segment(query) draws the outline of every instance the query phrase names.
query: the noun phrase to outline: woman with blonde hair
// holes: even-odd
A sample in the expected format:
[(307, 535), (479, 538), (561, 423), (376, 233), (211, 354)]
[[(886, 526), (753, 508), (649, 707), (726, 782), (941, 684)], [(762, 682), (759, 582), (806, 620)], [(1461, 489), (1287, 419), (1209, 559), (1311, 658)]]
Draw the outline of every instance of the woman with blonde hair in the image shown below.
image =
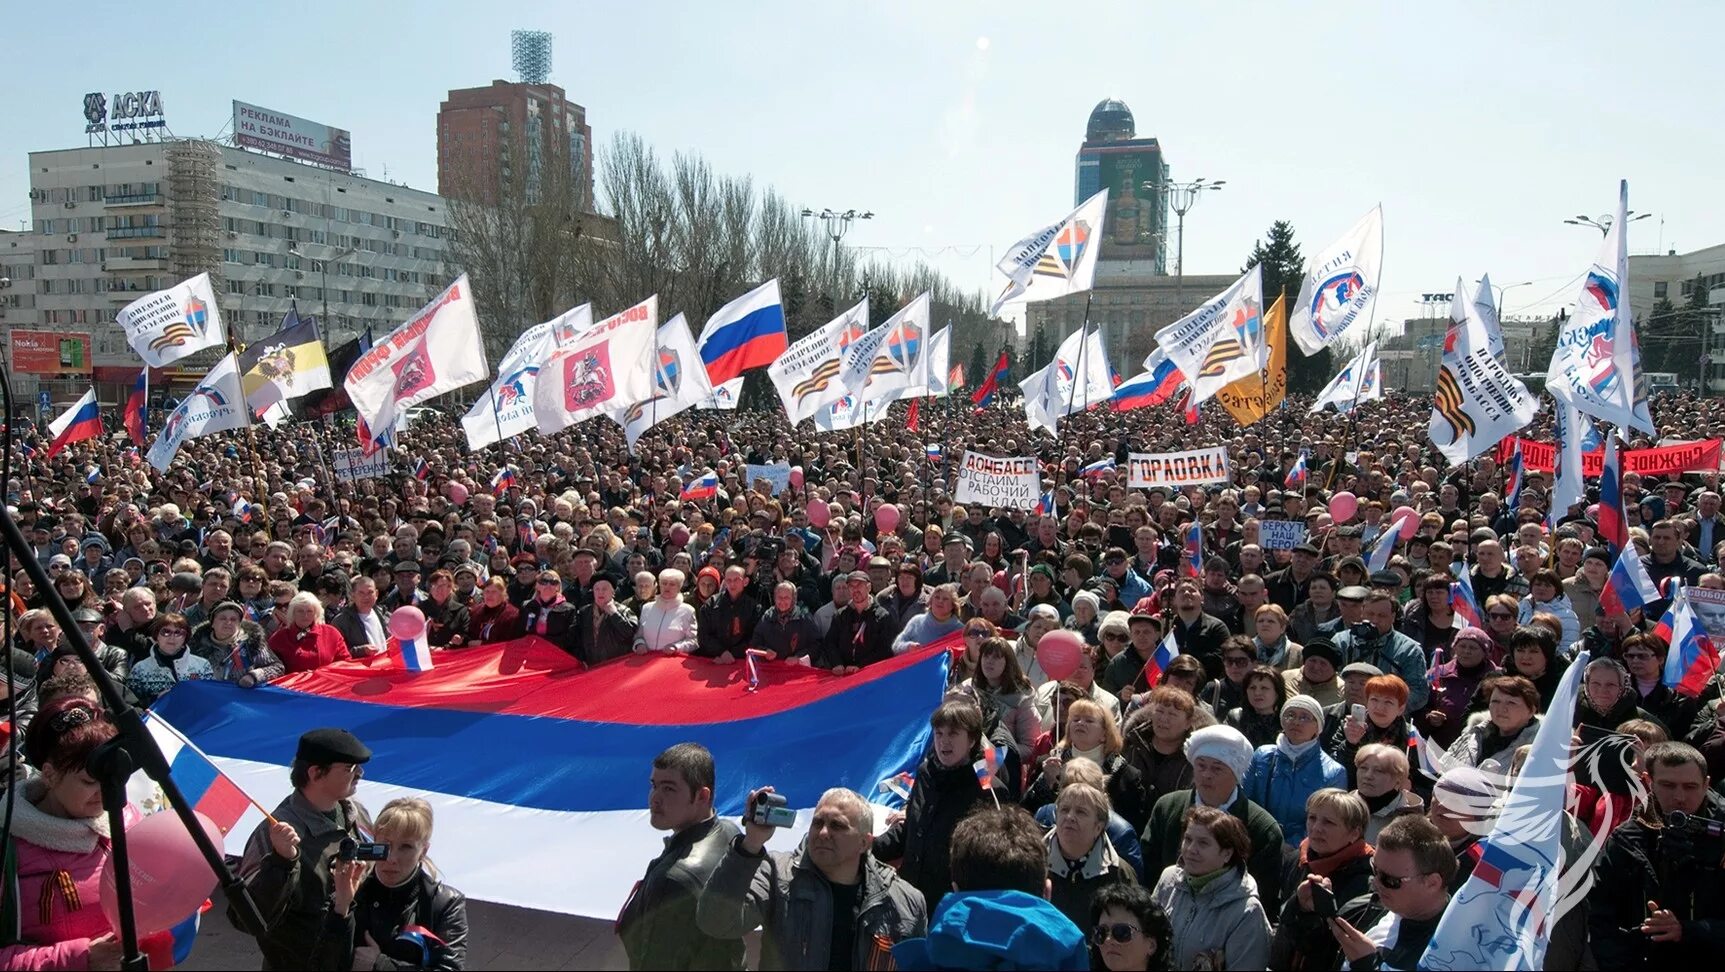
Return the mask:
[(1077, 925), (1088, 920), (1092, 900), (1103, 887), (1116, 884), (1137, 884), (1136, 874), (1128, 862), (1124, 860), (1107, 835), (1111, 812), (1108, 796), (1100, 789), (1086, 782), (1073, 782), (1062, 786), (1055, 805), (1055, 824), (1047, 835), (1050, 902)]
[(1105, 788), (1115, 811), (1139, 829), (1148, 821), (1148, 810), (1141, 774), (1122, 757), (1124, 738), (1110, 711), (1088, 699), (1074, 699), (1066, 709), (1063, 733), (1023, 797), (1021, 805), (1032, 813), (1056, 800), (1064, 762), (1077, 757), (1088, 758), (1102, 768), (1106, 779)]
[(458, 970), (465, 967), (468, 925), (465, 899), (461, 892), (446, 884), (427, 856), (432, 840), (433, 810), (426, 801), (416, 798), (398, 798), (385, 805), (374, 820), (374, 838), (389, 847), (389, 852), (354, 889), (346, 893), (338, 881), (334, 904), (337, 915), (355, 915), (354, 968), (380, 968)]

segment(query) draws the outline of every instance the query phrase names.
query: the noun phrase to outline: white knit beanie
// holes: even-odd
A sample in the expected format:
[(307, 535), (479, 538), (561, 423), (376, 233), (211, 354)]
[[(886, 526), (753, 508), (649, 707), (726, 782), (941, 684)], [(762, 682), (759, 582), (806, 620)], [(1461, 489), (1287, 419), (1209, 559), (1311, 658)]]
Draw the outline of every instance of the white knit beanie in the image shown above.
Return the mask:
[(1244, 780), (1250, 768), (1253, 752), (1250, 742), (1240, 731), (1232, 727), (1218, 724), (1198, 729), (1188, 737), (1184, 749), (1188, 761), (1192, 762), (1201, 757), (1209, 757), (1225, 764), (1234, 772), (1237, 782)]

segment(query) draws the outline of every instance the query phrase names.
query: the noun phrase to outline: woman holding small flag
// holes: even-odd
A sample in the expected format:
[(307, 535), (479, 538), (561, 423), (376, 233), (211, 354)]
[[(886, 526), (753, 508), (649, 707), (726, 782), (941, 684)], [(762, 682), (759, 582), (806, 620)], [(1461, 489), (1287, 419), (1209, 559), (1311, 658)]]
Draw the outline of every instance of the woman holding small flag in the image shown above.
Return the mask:
[(1055, 801), (1060, 786), (1062, 769), (1066, 761), (1079, 757), (1087, 758), (1102, 768), (1112, 808), (1136, 828), (1141, 828), (1148, 819), (1148, 804), (1145, 798), (1142, 775), (1121, 756), (1125, 741), (1111, 713), (1094, 703), (1080, 698), (1067, 707), (1065, 731), (1051, 754), (1042, 762), (1041, 769), (1020, 802), (1025, 809), (1033, 813)]
[(1003, 796), (1010, 798), (991, 768), (976, 766), (984, 761), (981, 710), (970, 700), (950, 700), (942, 703), (929, 719), (933, 732), (932, 746), (918, 768), (904, 814), (876, 838), (871, 850), (876, 858), (888, 864), (899, 862), (899, 875), (922, 892), (930, 915), (934, 914), (941, 899), (952, 890), (949, 848), (958, 822), (980, 805), (998, 806)]
[(1484, 630), (1470, 625), (1457, 630), (1450, 645), (1448, 658), (1437, 660), (1430, 672), (1431, 690), (1425, 707), (1412, 717), (1425, 736), (1445, 748), (1452, 744), (1464, 728), (1468, 712), (1482, 682), (1500, 671), (1490, 660), (1491, 638)]

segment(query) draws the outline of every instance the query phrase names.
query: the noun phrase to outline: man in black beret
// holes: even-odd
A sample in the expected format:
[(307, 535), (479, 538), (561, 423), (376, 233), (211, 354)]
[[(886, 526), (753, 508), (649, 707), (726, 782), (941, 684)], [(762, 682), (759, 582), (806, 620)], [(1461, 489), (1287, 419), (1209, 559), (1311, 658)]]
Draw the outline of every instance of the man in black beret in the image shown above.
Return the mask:
[(266, 929), (258, 939), (265, 970), (298, 968), (343, 970), (353, 968), (354, 928), (351, 900), (368, 867), (363, 862), (337, 860), (344, 840), (366, 841), (373, 828), (368, 811), (352, 798), (372, 752), (349, 731), (325, 727), (301, 735), (290, 772), (294, 791), (273, 810), (274, 821), (260, 823), (249, 839), (238, 871), (265, 917)]

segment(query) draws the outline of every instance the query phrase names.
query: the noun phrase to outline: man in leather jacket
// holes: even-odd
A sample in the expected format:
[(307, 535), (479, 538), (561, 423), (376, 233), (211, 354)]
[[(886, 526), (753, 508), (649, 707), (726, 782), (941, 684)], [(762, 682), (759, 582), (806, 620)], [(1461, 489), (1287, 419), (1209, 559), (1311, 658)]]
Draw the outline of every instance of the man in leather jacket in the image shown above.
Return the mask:
[(696, 930), (697, 901), (705, 885), (740, 833), (735, 824), (718, 819), (712, 805), (716, 774), (711, 752), (697, 743), (677, 743), (654, 759), (649, 800), (649, 820), (654, 829), (670, 831), (663, 853), (653, 861), (626, 901), (615, 924), (633, 970), (743, 969), (744, 947), (741, 938), (721, 939)]
[(750, 821), (755, 801), (771, 787), (752, 793), (743, 819), (745, 834), (733, 842), (719, 867), (713, 872), (700, 899), (696, 916), (702, 931), (722, 937), (737, 937), (758, 925), (763, 928), (761, 967), (787, 969), (878, 968), (893, 943), (926, 934), (927, 920), (923, 894), (870, 855), (872, 810), (861, 794), (841, 789), (828, 790), (817, 803), (807, 838), (794, 853), (764, 853), (775, 828)]
[(247, 842), (238, 873), (255, 899), (267, 927), (258, 939), (264, 970), (300, 969), (347, 970), (353, 966), (354, 929), (352, 915), (338, 915), (333, 908), (336, 858), (343, 839), (365, 840), (371, 829), (370, 815), (352, 796), (371, 751), (355, 737), (341, 729), (316, 729), (301, 736), (291, 770), (294, 791), (273, 810), (276, 823), (261, 822)]
[(1588, 934), (1600, 969), (1696, 968), (1711, 961), (1725, 944), (1725, 877), (1719, 839), (1696, 836), (1690, 829), (1670, 827), (1667, 816), (1676, 810), (1714, 824), (1725, 820), (1725, 802), (1710, 790), (1703, 756), (1688, 744), (1667, 742), (1650, 745), (1641, 758), (1655, 814), (1664, 826), (1651, 826), (1635, 817), (1612, 831), (1594, 867), (1593, 886), (1587, 898)]

